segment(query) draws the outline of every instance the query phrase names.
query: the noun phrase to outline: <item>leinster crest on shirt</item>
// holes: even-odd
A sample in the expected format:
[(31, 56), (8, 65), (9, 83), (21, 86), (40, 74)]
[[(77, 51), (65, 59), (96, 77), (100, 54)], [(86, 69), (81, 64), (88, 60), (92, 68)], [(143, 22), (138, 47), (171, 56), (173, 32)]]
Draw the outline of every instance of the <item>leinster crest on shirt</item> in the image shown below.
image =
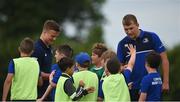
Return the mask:
[(144, 38), (143, 41), (143, 43), (148, 43), (149, 42), (148, 38)]

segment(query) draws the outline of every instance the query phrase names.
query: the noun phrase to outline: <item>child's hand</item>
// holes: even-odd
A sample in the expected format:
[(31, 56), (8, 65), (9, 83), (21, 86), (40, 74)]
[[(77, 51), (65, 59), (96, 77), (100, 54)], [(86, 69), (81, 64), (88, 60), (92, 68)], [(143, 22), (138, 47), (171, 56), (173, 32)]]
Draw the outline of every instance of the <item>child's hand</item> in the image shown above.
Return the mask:
[(85, 85), (83, 81), (81, 79), (79, 82), (79, 86), (80, 86), (84, 87)]
[(49, 81), (51, 81), (52, 80), (55, 73), (55, 70), (53, 70), (50, 75), (49, 77)]
[(133, 82), (129, 82), (131, 83), (128, 83), (128, 88), (131, 89), (132, 89), (132, 86)]
[(126, 69), (128, 65), (127, 64), (122, 66), (121, 65), (120, 71), (122, 72)]
[(42, 102), (43, 100), (44, 99), (40, 98), (35, 101), (37, 102)]
[(92, 93), (96, 90), (95, 89), (94, 87), (90, 87), (86, 89), (88, 93)]
[(131, 70), (131, 72), (133, 68), (135, 63), (136, 57), (136, 46), (131, 45), (133, 44), (128, 44), (128, 46), (127, 46), (130, 52), (127, 53), (130, 55), (130, 59), (129, 59), (127, 68)]
[(128, 46), (127, 46), (130, 52), (128, 53), (131, 55), (136, 53), (136, 46), (131, 45), (133, 44), (128, 44)]

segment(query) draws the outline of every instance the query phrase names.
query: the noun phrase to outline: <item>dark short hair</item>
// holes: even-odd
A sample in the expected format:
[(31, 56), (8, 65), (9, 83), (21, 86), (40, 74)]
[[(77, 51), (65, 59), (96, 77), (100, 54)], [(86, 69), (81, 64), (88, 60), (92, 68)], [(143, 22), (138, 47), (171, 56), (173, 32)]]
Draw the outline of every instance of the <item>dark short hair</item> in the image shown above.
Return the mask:
[(124, 16), (122, 22), (122, 24), (128, 26), (132, 24), (132, 22), (135, 22), (133, 23), (138, 24), (138, 22), (136, 16), (132, 14), (128, 14)]
[(62, 53), (67, 57), (72, 57), (73, 55), (73, 49), (67, 44), (62, 44), (64, 45), (60, 45), (55, 49), (59, 52)]
[(98, 57), (102, 57), (100, 56), (107, 50), (107, 46), (106, 48), (105, 44), (101, 43), (96, 43), (93, 45), (92, 52), (98, 55)]
[(60, 32), (61, 31), (61, 27), (60, 26), (56, 21), (52, 20), (46, 20), (43, 27), (43, 30), (53, 30), (57, 32)]
[(21, 42), (19, 47), (20, 51), (24, 53), (29, 54), (34, 50), (34, 42), (31, 38), (27, 37), (25, 38), (21, 41)]
[(114, 58), (109, 59), (106, 66), (108, 70), (111, 74), (115, 74), (119, 73), (120, 69), (120, 63), (117, 57), (112, 57)]
[(90, 61), (86, 61), (82, 64), (78, 64), (80, 65), (80, 67), (84, 68), (88, 68), (90, 66), (91, 62)]
[(68, 69), (66, 68), (71, 68), (74, 64), (74, 60), (68, 57), (63, 57), (62, 59), (58, 61), (58, 65), (61, 71), (64, 72)]
[(161, 56), (157, 53), (153, 51), (149, 53), (146, 57), (146, 63), (147, 63), (149, 67), (157, 69), (160, 65), (161, 61)]

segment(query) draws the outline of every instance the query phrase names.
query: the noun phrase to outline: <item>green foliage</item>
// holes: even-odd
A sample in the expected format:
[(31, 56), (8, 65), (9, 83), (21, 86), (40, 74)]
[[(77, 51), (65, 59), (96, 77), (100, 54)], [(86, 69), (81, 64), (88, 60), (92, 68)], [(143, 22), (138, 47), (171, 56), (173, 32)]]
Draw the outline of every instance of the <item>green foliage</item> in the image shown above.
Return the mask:
[(77, 29), (83, 29), (87, 23), (87, 21), (92, 25), (96, 24), (97, 23), (102, 23), (104, 17), (101, 13), (100, 9), (105, 0), (3, 0), (2, 2), (1, 0), (0, 11), (0, 28), (1, 35), (3, 38), (7, 36), (10, 37), (14, 38), (16, 36), (20, 36), (24, 34), (28, 34), (29, 35), (39, 33), (41, 32), (41, 28), (45, 20), (49, 19), (53, 19), (61, 23), (62, 25), (65, 21), (69, 21), (75, 24)]
[(178, 45), (168, 52), (168, 56), (170, 64), (170, 77), (169, 82), (170, 80), (169, 84), (170, 82), (170, 90), (169, 94), (165, 95), (164, 99), (168, 100), (172, 100), (175, 101), (180, 100), (180, 93), (179, 95), (180, 89), (180, 84), (179, 77), (180, 77), (179, 75), (180, 71), (179, 66), (180, 68), (180, 52), (179, 54), (180, 50), (180, 45)]
[[(102, 34), (103, 34), (102, 24), (104, 20), (104, 17), (100, 9), (105, 1), (106, 0), (0, 0), (0, 56), (1, 60), (0, 61), (0, 97), (1, 99), (3, 85), (7, 72), (8, 62), (13, 58), (18, 57), (18, 50), (17, 50), (19, 43), (24, 37), (28, 36), (34, 39), (38, 39), (40, 35), (44, 21), (48, 19), (53, 19), (57, 21), (63, 25), (66, 21), (70, 22), (74, 24), (77, 31), (80, 31), (84, 29), (88, 29), (87, 32), (88, 32), (87, 36), (83, 38), (82, 36), (78, 34), (79, 32), (77, 32), (75, 37), (69, 39), (63, 32), (57, 39), (53, 46), (57, 46), (57, 45), (66, 43), (70, 45), (74, 50), (74, 55), (82, 51), (89, 52), (87, 53), (91, 54), (91, 49), (92, 45), (96, 42), (103, 42)], [(170, 63), (170, 90), (169, 94), (164, 95), (163, 100), (180, 100), (179, 96), (180, 88), (180, 83), (179, 79), (180, 67), (179, 69), (180, 63), (180, 44), (173, 49), (168, 52), (168, 56)]]
[(62, 33), (55, 42), (55, 46), (59, 45), (60, 44), (68, 44), (72, 47), (74, 51), (74, 55), (75, 55), (80, 52), (82, 51), (87, 52), (91, 55), (91, 49), (94, 43), (99, 42), (104, 42), (102, 38), (103, 30), (102, 32), (102, 27), (98, 26), (95, 26), (89, 29), (89, 33), (87, 37), (82, 39), (80, 37), (76, 36), (72, 38), (69, 38), (67, 37), (63, 34)]

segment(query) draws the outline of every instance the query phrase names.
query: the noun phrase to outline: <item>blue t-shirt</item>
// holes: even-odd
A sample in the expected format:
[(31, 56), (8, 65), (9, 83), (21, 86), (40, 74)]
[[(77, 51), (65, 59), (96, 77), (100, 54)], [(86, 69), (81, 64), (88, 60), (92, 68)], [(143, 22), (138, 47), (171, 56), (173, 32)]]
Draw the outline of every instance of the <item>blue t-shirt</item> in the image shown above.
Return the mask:
[(53, 83), (57, 84), (59, 78), (62, 74), (62, 73), (58, 65), (59, 64), (53, 64), (51, 68), (51, 72), (55, 70), (55, 73), (52, 80)]
[[(58, 65), (59, 64), (53, 64), (51, 68), (51, 72), (55, 70), (55, 73), (53, 77), (52, 82), (55, 84), (57, 84), (58, 81), (60, 76), (62, 75), (62, 73)], [(54, 102), (55, 95), (55, 92), (56, 88), (53, 88), (51, 92), (51, 97)]]
[(140, 84), (142, 79), (146, 74), (147, 76), (147, 71), (145, 67), (145, 58), (148, 53), (152, 51), (156, 51), (157, 53), (161, 53), (165, 51), (165, 48), (161, 41), (157, 35), (158, 34), (152, 33), (154, 32), (149, 32), (141, 30), (140, 31), (140, 35), (138, 36), (136, 40), (134, 40), (127, 36), (122, 40), (119, 42), (117, 50), (117, 55), (121, 63), (127, 64), (130, 58), (129, 51), (128, 47), (127, 49), (128, 44), (131, 44), (136, 46), (136, 58), (134, 67), (132, 71), (132, 73), (130, 79), (133, 82), (132, 89), (140, 89)]
[(141, 88), (140, 92), (145, 93), (147, 93), (146, 101), (160, 101), (161, 99), (162, 84), (162, 81), (160, 76), (159, 73), (155, 72), (157, 73), (151, 73), (145, 76), (144, 77), (142, 80), (141, 84)]
[(15, 70), (14, 66), (14, 62), (15, 61), (11, 60), (8, 67), (8, 73), (10, 73), (14, 74), (15, 71), (14, 68)]

